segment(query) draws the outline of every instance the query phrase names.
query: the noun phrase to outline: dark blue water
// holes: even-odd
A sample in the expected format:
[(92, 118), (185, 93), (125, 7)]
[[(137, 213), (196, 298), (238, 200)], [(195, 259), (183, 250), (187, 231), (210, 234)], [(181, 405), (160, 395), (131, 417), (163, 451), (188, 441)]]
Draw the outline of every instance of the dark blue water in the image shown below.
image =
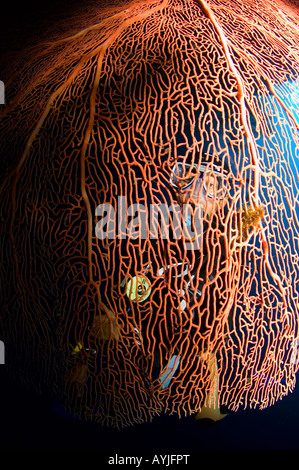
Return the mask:
[[(294, 450), (299, 448), (299, 385), (295, 391), (273, 406), (263, 411), (250, 410), (231, 414), (216, 425), (204, 428), (197, 425), (192, 418), (162, 417), (156, 419), (151, 423), (146, 423), (122, 430), (109, 430), (93, 423), (86, 423), (73, 420), (63, 414), (58, 402), (54, 401), (52, 397), (38, 395), (33, 392), (29, 392), (9, 379), (5, 372), (5, 365), (0, 365), (0, 450), (98, 450), (97, 461), (99, 465), (107, 463), (108, 456), (117, 454), (140, 455), (148, 453), (153, 456), (156, 452), (165, 453), (182, 453), (189, 454), (195, 458), (204, 450), (213, 450), (218, 451), (243, 449), (248, 450), (258, 449), (263, 450)], [(55, 20), (55, 9), (58, 5), (59, 15), (63, 16), (62, 2), (55, 1), (37, 10), (35, 5), (25, 2), (17, 7), (12, 3), (6, 7), (8, 11), (1, 15), (7, 24), (0, 32), (1, 45), (0, 49), (1, 53), (11, 46), (11, 39), (14, 39), (14, 49), (28, 34), (32, 36), (32, 26), (47, 22)], [(63, 3), (69, 8), (79, 2), (69, 0)]]
[(0, 450), (98, 450), (99, 462), (106, 462), (107, 456), (116, 454), (135, 455), (162, 453), (188, 453), (195, 458), (199, 451), (210, 450), (220, 451), (229, 450), (292, 450), (299, 449), (299, 388), (273, 406), (263, 411), (250, 410), (231, 414), (211, 427), (199, 427), (192, 418), (162, 417), (156, 419), (151, 423), (140, 424), (123, 430), (108, 429), (96, 424), (76, 421), (63, 414), (58, 402), (49, 397), (30, 393), (10, 380), (5, 373), (5, 365), (0, 365)]

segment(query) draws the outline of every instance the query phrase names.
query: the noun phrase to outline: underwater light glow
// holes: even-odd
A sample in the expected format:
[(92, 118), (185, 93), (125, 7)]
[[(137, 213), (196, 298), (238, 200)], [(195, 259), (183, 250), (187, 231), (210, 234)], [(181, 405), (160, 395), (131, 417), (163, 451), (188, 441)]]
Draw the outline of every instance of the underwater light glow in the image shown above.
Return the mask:
[(227, 412), (250, 407), (264, 409), (294, 390), (298, 368), (299, 237), (298, 198), (299, 191), (298, 158), (299, 9), (287, 0), (157, 0), (149, 1), (118, 2), (116, 7), (90, 6), (46, 43), (26, 52), (26, 60), (21, 56), (17, 72), (5, 85), (5, 105), (1, 107), (0, 148), (1, 181), (0, 186), (0, 293), (1, 297), (0, 338), (5, 346), (5, 368), (32, 388), (49, 389), (62, 398), (65, 407), (76, 415), (112, 426), (124, 426), (148, 420), (162, 413), (219, 419)]

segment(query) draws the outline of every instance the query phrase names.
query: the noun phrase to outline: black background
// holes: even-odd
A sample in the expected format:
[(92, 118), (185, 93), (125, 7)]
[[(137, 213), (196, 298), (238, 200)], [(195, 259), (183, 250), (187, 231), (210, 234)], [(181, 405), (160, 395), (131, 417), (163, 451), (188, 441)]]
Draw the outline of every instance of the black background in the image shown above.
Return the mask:
[(192, 456), (197, 456), (198, 452), (207, 451), (246, 450), (296, 450), (299, 446), (299, 393), (298, 389), (266, 410), (246, 410), (230, 414), (221, 421), (209, 427), (199, 427), (192, 417), (179, 419), (175, 416), (159, 416), (150, 423), (145, 423), (119, 430), (105, 428), (95, 423), (79, 422), (64, 414), (58, 401), (47, 395), (41, 396), (22, 387), (9, 379), (5, 372), (5, 365), (0, 365), (0, 450), (96, 450), (105, 457), (116, 453), (126, 455), (141, 455), (145, 452), (152, 454), (156, 452), (165, 453), (188, 453)]
[[(166, 453), (188, 453), (197, 458), (198, 452), (217, 450), (222, 452), (226, 450), (251, 449), (299, 449), (299, 389), (271, 407), (262, 411), (249, 410), (231, 414), (222, 421), (211, 427), (199, 427), (191, 418), (163, 417), (157, 418), (151, 423), (145, 423), (121, 430), (107, 429), (93, 423), (78, 422), (63, 414), (58, 402), (50, 396), (40, 396), (33, 392), (28, 391), (7, 376), (5, 365), (0, 365), (0, 450), (98, 450), (98, 463), (107, 462), (107, 457), (116, 453), (124, 455), (140, 455), (144, 452), (149, 452), (153, 456), (155, 452)], [(55, 21), (75, 15), (82, 2), (75, 0), (64, 0), (63, 3), (56, 0), (43, 6), (32, 3), (11, 3), (1, 8), (1, 21), (0, 46), (1, 60), (0, 79), (4, 81), (17, 53), (26, 54), (26, 47), (37, 42), (40, 34), (47, 27), (55, 29)]]

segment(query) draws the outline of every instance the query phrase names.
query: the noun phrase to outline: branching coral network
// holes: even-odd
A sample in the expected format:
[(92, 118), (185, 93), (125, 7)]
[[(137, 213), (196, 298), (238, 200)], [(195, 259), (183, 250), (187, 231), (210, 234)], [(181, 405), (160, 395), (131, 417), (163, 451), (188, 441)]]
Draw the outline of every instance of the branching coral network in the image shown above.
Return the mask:
[(35, 388), (46, 386), (61, 396), (65, 407), (80, 416), (116, 427), (149, 420), (161, 412), (221, 418), (225, 410), (270, 406), (294, 389), (297, 366), (295, 350), (298, 338), (298, 163), (299, 151), (296, 95), (299, 84), (299, 11), (291, 2), (276, 0), (168, 0), (123, 2), (112, 8), (93, 8), (71, 21), (68, 29), (30, 51), (6, 85), (6, 102), (1, 114), (0, 145), (5, 172), (0, 182), (1, 254), (0, 274), (2, 306), (0, 317), (1, 338), (12, 360), (13, 374)]

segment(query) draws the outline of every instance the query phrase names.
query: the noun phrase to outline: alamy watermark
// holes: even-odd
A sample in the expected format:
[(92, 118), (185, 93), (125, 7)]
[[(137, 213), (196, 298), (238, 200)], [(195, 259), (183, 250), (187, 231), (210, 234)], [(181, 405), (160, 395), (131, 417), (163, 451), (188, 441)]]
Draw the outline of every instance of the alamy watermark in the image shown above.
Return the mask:
[(3, 104), (5, 104), (5, 87), (4, 82), (0, 80), (0, 105)]
[(118, 196), (116, 206), (109, 203), (104, 203), (97, 206), (95, 213), (96, 217), (101, 220), (96, 223), (95, 232), (98, 239), (102, 240), (123, 239), (130, 238), (131, 240), (144, 239), (172, 238), (176, 240), (183, 239), (187, 249), (193, 250), (201, 248), (203, 225), (203, 209), (202, 205), (182, 204), (174, 203), (170, 205), (164, 204), (150, 204), (146, 206), (140, 203), (136, 203), (128, 205), (126, 196)]
[(0, 365), (3, 364), (5, 364), (5, 349), (4, 342), (2, 341), (0, 341)]
[(293, 341), (293, 346), (291, 358), (291, 364), (296, 365), (299, 363), (299, 340), (298, 338)]

